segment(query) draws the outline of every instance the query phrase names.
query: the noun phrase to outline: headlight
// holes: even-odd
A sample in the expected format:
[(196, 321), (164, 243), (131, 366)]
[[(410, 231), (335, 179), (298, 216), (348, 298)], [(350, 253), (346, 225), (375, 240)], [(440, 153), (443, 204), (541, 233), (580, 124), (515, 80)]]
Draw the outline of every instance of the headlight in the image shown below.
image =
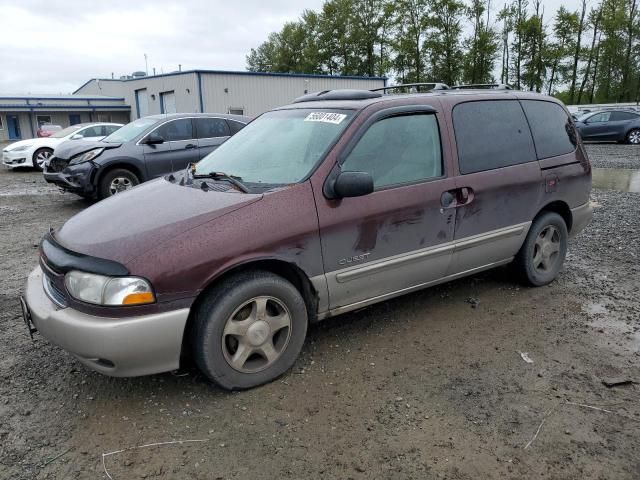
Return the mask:
[(32, 144), (26, 144), (28, 145), (24, 145), (9, 149), (9, 151), (19, 152), (20, 151), (24, 151), (32, 147)]
[(78, 271), (69, 271), (65, 277), (65, 284), (68, 291), (75, 299), (93, 304), (111, 306), (148, 304), (156, 301), (151, 285), (144, 279), (136, 277), (110, 277)]
[(104, 148), (96, 148), (72, 158), (69, 163), (70, 165), (82, 163), (95, 159), (98, 156), (104, 151)]

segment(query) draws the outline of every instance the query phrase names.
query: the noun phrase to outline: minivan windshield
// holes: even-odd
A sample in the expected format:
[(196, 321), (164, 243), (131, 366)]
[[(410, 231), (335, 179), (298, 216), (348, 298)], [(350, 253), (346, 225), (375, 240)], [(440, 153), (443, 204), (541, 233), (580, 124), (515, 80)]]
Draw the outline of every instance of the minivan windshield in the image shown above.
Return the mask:
[(82, 128), (82, 125), (74, 125), (58, 131), (50, 136), (50, 138), (63, 138)]
[(207, 175), (217, 172), (221, 172), (239, 179), (244, 183), (286, 184), (299, 182), (307, 176), (328, 149), (344, 130), (354, 115), (353, 110), (329, 109), (290, 109), (267, 112), (249, 124), (198, 163), (196, 167), (196, 175)]
[(138, 136), (150, 127), (158, 122), (158, 119), (148, 118), (141, 118), (123, 126), (102, 140), (103, 142), (110, 143), (124, 143), (132, 140)]

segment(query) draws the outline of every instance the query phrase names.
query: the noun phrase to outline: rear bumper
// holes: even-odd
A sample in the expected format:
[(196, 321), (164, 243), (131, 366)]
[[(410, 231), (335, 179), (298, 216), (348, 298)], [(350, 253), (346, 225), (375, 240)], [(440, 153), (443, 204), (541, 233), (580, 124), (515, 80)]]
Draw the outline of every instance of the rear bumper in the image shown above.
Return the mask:
[(76, 356), (82, 363), (99, 372), (107, 375), (121, 377), (145, 375), (169, 371), (179, 368), (180, 357), (184, 330), (189, 312), (186, 308), (158, 314), (124, 318), (107, 318), (88, 315), (70, 308), (60, 308), (51, 301), (44, 291), (42, 269), (38, 267), (28, 276), (25, 297), (34, 325), (44, 337)]
[(586, 203), (575, 208), (571, 209), (572, 219), (572, 224), (570, 232), (570, 237), (573, 237), (579, 233), (591, 222), (593, 215), (593, 209), (589, 201)]

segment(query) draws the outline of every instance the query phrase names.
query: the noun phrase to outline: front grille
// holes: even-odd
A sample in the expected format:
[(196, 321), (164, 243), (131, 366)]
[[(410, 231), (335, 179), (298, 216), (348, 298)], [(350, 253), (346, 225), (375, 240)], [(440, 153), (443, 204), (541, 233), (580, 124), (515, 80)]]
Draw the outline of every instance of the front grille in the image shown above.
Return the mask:
[(68, 160), (64, 160), (56, 157), (51, 156), (49, 160), (47, 167), (47, 171), (56, 173), (60, 172), (66, 168), (68, 164)]
[(65, 295), (60, 290), (48, 276), (45, 273), (43, 276), (43, 285), (45, 292), (50, 299), (57, 305), (62, 308), (66, 308), (67, 306)]

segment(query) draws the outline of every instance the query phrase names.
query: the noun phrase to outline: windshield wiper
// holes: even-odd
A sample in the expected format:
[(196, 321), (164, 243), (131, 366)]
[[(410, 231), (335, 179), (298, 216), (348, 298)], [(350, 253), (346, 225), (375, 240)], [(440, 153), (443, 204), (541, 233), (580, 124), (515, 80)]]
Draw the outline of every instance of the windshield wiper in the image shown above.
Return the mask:
[(230, 175), (223, 172), (211, 172), (207, 174), (193, 174), (193, 179), (204, 178), (210, 178), (214, 180), (225, 180), (231, 183), (241, 191), (245, 193), (249, 193), (249, 189), (241, 181), (241, 177)]

